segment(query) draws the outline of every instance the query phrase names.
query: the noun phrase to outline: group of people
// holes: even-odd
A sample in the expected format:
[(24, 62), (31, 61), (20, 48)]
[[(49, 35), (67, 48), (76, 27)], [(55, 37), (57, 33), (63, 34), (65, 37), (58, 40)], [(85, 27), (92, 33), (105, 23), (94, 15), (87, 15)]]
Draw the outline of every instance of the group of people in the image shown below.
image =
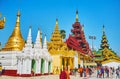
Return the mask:
[(64, 70), (62, 71), (61, 71), (60, 75), (60, 79), (70, 79), (70, 75), (75, 75), (75, 77), (77, 73), (80, 73), (80, 77), (88, 77), (88, 75), (91, 76), (93, 72), (92, 69), (93, 68), (87, 67), (86, 68), (84, 67), (82, 68), (81, 66), (80, 68), (76, 69), (78, 68), (72, 69), (69, 73), (67, 68), (62, 69)]
[(93, 72), (93, 69), (92, 68), (87, 66), (86, 68), (84, 67), (80, 67), (78, 70), (79, 74), (80, 72), (80, 77), (88, 77), (89, 76), (90, 78)]
[(111, 77), (112, 78), (116, 76), (116, 78), (120, 78), (120, 67), (119, 67), (115, 69), (114, 67), (110, 67), (104, 66), (106, 67), (100, 66), (99, 66), (95, 69), (97, 69), (97, 78), (104, 78), (106, 74), (106, 78), (107, 78)]
[(102, 66), (98, 66), (96, 67), (81, 67), (77, 69), (77, 68), (72, 69), (69, 73), (67, 69), (68, 68), (64, 68), (63, 70), (60, 74), (60, 79), (70, 79), (70, 75), (72, 75), (77, 76), (75, 75), (79, 73), (81, 78), (82, 77), (91, 77), (91, 76), (93, 73), (96, 74), (97, 79), (98, 78), (118, 78), (119, 79), (120, 77), (120, 67), (116, 68), (116, 69), (113, 67)]

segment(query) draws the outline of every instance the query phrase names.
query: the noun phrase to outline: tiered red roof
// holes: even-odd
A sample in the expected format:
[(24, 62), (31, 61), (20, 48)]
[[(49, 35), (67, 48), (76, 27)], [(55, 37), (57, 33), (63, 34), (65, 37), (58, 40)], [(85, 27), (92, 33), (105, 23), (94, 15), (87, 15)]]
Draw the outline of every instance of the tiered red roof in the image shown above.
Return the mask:
[(66, 41), (67, 44), (69, 48), (76, 50), (83, 54), (88, 55), (92, 57), (93, 57), (93, 55), (90, 48), (88, 43), (85, 38), (84, 32), (83, 28), (84, 30), (84, 26), (81, 25), (79, 21), (78, 23), (78, 10), (76, 13), (76, 22), (72, 25), (73, 27), (72, 31), (71, 29), (72, 34), (70, 35), (69, 36), (69, 37)]

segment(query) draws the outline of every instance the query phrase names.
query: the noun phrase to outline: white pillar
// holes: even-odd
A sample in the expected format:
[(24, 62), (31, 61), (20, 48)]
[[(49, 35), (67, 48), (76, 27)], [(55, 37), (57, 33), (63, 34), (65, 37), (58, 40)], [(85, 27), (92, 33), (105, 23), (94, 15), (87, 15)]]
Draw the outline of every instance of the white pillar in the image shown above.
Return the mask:
[(41, 59), (37, 60), (36, 61), (36, 70), (35, 74), (40, 74), (41, 72)]
[(20, 62), (20, 69), (19, 67), (20, 70), (19, 75), (21, 75), (22, 71), (23, 63), (22, 65), (23, 61), (21, 59)]
[(39, 59), (39, 64), (38, 69), (39, 67), (39, 72), (41, 75), (41, 59)]
[(84, 58), (80, 59), (80, 66), (83, 67), (83, 59)]
[(31, 70), (32, 60), (28, 58), (26, 60), (26, 74), (31, 74)]
[(21, 74), (20, 73), (21, 62), (19, 58), (17, 61), (17, 74)]
[(50, 73), (52, 73), (52, 62), (50, 60), (51, 65), (50, 63)]
[(12, 62), (11, 66), (13, 66), (13, 59), (14, 55), (13, 57), (14, 54), (12, 52), (12, 59), (11, 64)]
[(35, 60), (36, 64), (35, 74), (38, 74), (39, 73), (39, 69), (38, 64), (39, 66), (39, 61), (37, 60)]
[(78, 54), (77, 51), (74, 57), (74, 68), (78, 68)]
[(21, 74), (24, 74), (26, 69), (25, 63), (25, 59), (23, 59), (22, 62), (22, 70)]
[(45, 72), (43, 73), (48, 73), (48, 62), (49, 61), (45, 60)]
[(23, 74), (22, 73), (23, 67), (23, 59), (21, 59), (20, 62), (20, 71), (19, 75)]
[(22, 74), (31, 74), (31, 66), (32, 62), (31, 64), (31, 59), (27, 58), (28, 59), (24, 59), (23, 61)]

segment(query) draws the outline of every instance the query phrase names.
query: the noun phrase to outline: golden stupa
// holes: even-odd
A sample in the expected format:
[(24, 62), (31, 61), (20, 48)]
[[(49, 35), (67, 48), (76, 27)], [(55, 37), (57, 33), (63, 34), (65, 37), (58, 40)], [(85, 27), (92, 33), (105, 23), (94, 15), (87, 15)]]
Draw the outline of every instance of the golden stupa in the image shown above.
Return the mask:
[(1, 50), (4, 51), (21, 51), (23, 49), (25, 42), (22, 36), (20, 29), (20, 11), (18, 11), (17, 16), (16, 24), (11, 36), (9, 38), (6, 44), (5, 43), (5, 47)]

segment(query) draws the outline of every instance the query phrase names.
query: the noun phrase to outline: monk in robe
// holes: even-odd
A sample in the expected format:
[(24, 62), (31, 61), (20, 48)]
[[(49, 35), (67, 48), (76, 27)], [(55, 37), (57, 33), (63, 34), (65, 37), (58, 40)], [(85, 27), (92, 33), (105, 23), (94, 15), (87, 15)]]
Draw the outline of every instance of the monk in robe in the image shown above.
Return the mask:
[(86, 71), (86, 75), (88, 78), (89, 69), (87, 65)]
[(60, 74), (60, 79), (70, 79), (69, 73), (68, 72), (66, 68), (64, 68), (62, 72)]
[(81, 78), (83, 75), (83, 68), (81, 67), (79, 68), (80, 76)]

